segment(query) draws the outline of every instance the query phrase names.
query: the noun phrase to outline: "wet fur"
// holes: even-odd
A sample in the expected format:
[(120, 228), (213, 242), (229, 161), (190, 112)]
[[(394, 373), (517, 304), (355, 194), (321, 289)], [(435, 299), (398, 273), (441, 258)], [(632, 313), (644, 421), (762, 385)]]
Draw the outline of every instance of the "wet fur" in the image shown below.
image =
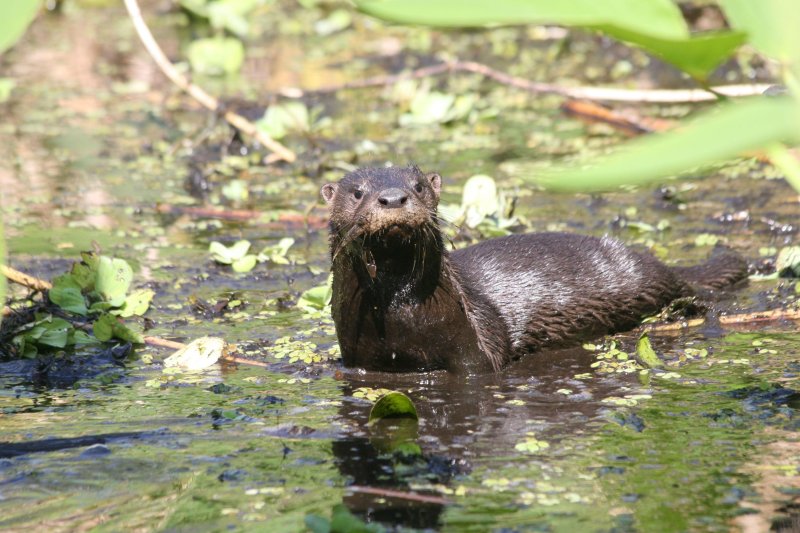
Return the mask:
[[(333, 280), (332, 312), (345, 365), (391, 371), (417, 371), (443, 369), (460, 372), (496, 371), (515, 359), (544, 348), (559, 347), (636, 326), (643, 317), (656, 313), (676, 298), (693, 294), (692, 285), (719, 289), (746, 276), (746, 265), (737, 257), (726, 256), (695, 267), (670, 268), (649, 255), (630, 250), (617, 240), (564, 233), (534, 233), (498, 238), (448, 253), (444, 247), (436, 213), (441, 179), (435, 174), (423, 174), (417, 167), (358, 170), (345, 176), (340, 182), (323, 186), (322, 194), (331, 207), (331, 249)], [(390, 208), (379, 204), (382, 192), (386, 190), (407, 192), (407, 202)]]

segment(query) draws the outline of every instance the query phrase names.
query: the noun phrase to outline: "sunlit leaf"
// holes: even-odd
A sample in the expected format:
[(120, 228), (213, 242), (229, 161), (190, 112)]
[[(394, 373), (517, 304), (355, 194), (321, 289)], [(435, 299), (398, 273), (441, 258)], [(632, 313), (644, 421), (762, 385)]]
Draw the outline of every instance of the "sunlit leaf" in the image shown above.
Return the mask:
[(245, 257), (250, 248), (251, 244), (248, 240), (241, 240), (228, 247), (216, 241), (210, 243), (209, 248), (213, 258), (216, 262), (224, 264), (231, 264)]
[(636, 352), (637, 357), (642, 364), (648, 368), (663, 368), (664, 364), (652, 347), (651, 343), (647, 334), (643, 334), (637, 341)]
[(349, 10), (343, 9), (336, 9), (326, 18), (315, 22), (314, 29), (317, 34), (324, 36), (330, 35), (346, 28), (352, 23), (352, 17)]
[(293, 101), (289, 101), (269, 106), (264, 115), (256, 124), (259, 129), (274, 139), (279, 139), (291, 132), (308, 132), (311, 128), (311, 121), (309, 109), (303, 102)]
[(255, 255), (251, 254), (243, 257), (237, 260), (232, 263), (232, 267), (235, 272), (242, 273), (250, 272), (254, 268), (257, 263), (257, 259)]
[(389, 418), (405, 418), (418, 419), (417, 411), (411, 399), (401, 392), (393, 391), (382, 396), (373, 406), (369, 415), (369, 422)]
[(193, 71), (212, 76), (235, 73), (240, 69), (244, 59), (244, 47), (241, 41), (235, 38), (215, 37), (192, 41), (189, 45), (187, 55)]
[(101, 256), (98, 264), (95, 288), (105, 301), (116, 307), (121, 306), (125, 301), (126, 295), (133, 278), (133, 273), (131, 268), (127, 262), (121, 259)]
[(302, 293), (297, 303), (297, 306), (303, 309), (314, 310), (322, 310), (330, 303), (332, 295), (332, 279), (329, 275), (328, 281), (323, 285), (311, 288)]
[(224, 339), (217, 337), (201, 337), (193, 341), (183, 348), (180, 349), (163, 361), (166, 368), (177, 367), (188, 370), (198, 370), (206, 368), (216, 363), (223, 354), (225, 346)]
[(483, 221), (486, 217), (497, 213), (499, 209), (499, 202), (495, 180), (491, 177), (486, 175), (476, 175), (469, 178), (465, 184), (463, 189), (461, 206), (465, 214), (467, 226), (474, 228)]
[(16, 86), (16, 81), (11, 78), (0, 78), (0, 103), (6, 102), (10, 97), (13, 91)]
[(42, 4), (41, 0), (5, 0), (0, 3), (0, 55), (14, 44), (24, 33), (29, 25), (33, 20)]
[(122, 307), (113, 313), (122, 317), (141, 316), (145, 314), (155, 294), (154, 290), (148, 289), (141, 289), (132, 292), (126, 299)]
[(649, 136), (629, 142), (612, 154), (594, 160), (592, 165), (587, 167), (569, 166), (544, 170), (536, 176), (522, 176), (522, 178), (555, 190), (572, 191), (605, 190), (627, 184), (646, 184), (688, 170), (733, 158), (746, 151), (758, 149), (776, 141), (800, 140), (800, 105), (790, 98), (764, 98), (721, 105), (671, 132)]

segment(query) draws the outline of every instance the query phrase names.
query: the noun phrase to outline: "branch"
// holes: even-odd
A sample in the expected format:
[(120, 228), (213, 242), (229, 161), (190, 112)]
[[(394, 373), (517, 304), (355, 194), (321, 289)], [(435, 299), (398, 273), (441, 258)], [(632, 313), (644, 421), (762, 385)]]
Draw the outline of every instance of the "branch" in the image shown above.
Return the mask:
[(719, 320), (722, 325), (772, 321), (785, 320), (800, 320), (800, 309), (774, 309), (774, 310), (732, 315), (724, 315), (719, 317)]
[(372, 487), (352, 485), (345, 488), (352, 492), (368, 494), (389, 498), (401, 499), (425, 503), (444, 505), (451, 503), (448, 499), (442, 497), (419, 494), (415, 492), (408, 492)]
[[(137, 0), (123, 0), (139, 37), (150, 55), (161, 70), (172, 82), (210, 111), (219, 112), (220, 107), (218, 100), (199, 87), (193, 84), (184, 76), (178, 72), (159, 46), (142, 17)], [(229, 124), (240, 131), (257, 139), (260, 143), (273, 152), (276, 158), (291, 162), (296, 160), (296, 154), (260, 130), (250, 121), (244, 117), (232, 111), (227, 111), (222, 115)]]
[(29, 275), (12, 268), (6, 265), (0, 264), (0, 274), (4, 275), (10, 281), (37, 291), (46, 291), (52, 289), (52, 284), (49, 282)]
[(513, 76), (480, 63), (469, 61), (454, 60), (399, 74), (373, 77), (343, 84), (323, 86), (318, 88), (305, 90), (296, 88), (282, 89), (280, 95), (290, 98), (301, 98), (309, 93), (328, 93), (344, 90), (391, 85), (407, 79), (420, 79), (452, 72), (467, 72), (481, 75), (505, 85), (536, 94), (555, 94), (568, 98), (601, 101), (635, 102), (640, 103), (686, 103), (718, 100), (718, 94), (730, 97), (740, 97), (760, 95), (772, 85), (768, 84), (715, 86), (711, 90), (699, 89), (667, 89), (645, 90), (593, 87), (566, 87), (555, 84), (536, 82), (523, 78)]

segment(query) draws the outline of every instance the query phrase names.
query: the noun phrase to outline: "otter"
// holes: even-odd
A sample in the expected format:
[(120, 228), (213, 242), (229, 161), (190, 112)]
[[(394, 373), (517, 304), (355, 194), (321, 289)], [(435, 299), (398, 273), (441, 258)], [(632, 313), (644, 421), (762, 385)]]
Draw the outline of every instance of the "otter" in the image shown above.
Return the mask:
[(633, 251), (614, 238), (555, 232), (508, 235), (449, 252), (445, 247), (437, 213), (442, 177), (436, 173), (424, 173), (414, 165), (408, 167), (362, 168), (346, 174), (339, 182), (325, 184), (320, 191), (329, 208), (330, 249), (333, 279), (331, 308), (344, 365), (372, 370), (405, 372), (443, 370), (464, 373), (495, 372), (522, 356), (542, 349), (569, 346), (595, 337), (632, 328), (676, 299), (693, 294), (697, 287), (716, 289), (731, 285), (747, 275), (746, 263), (736, 255), (727, 254), (695, 267), (668, 267), (649, 254)]

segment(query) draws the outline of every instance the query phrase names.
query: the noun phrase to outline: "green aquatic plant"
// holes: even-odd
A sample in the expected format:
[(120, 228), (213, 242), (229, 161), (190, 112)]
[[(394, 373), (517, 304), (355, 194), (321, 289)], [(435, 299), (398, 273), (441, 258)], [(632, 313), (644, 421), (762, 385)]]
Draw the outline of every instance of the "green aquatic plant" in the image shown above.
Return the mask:
[(585, 0), (554, 2), (547, 0), (480, 0), (466, 4), (453, 0), (446, 0), (429, 5), (421, 0), (356, 0), (358, 7), (367, 13), (396, 22), (449, 27), (486, 27), (516, 24), (558, 24), (599, 31), (624, 42), (636, 45), (681, 69), (704, 86), (710, 71), (746, 42), (767, 57), (777, 61), (789, 95), (778, 97), (755, 97), (744, 103), (723, 102), (674, 131), (632, 141), (620, 149), (589, 164), (553, 166), (525, 178), (529, 183), (566, 191), (606, 190), (623, 185), (644, 184), (738, 156), (747, 151), (763, 149), (794, 188), (800, 191), (800, 163), (788, 152), (785, 144), (800, 142), (800, 41), (796, 29), (800, 24), (800, 12), (792, 0), (765, 0), (756, 4), (748, 0), (720, 0), (721, 6), (733, 30), (691, 35), (677, 5), (670, 0), (659, 0), (592, 2)]

